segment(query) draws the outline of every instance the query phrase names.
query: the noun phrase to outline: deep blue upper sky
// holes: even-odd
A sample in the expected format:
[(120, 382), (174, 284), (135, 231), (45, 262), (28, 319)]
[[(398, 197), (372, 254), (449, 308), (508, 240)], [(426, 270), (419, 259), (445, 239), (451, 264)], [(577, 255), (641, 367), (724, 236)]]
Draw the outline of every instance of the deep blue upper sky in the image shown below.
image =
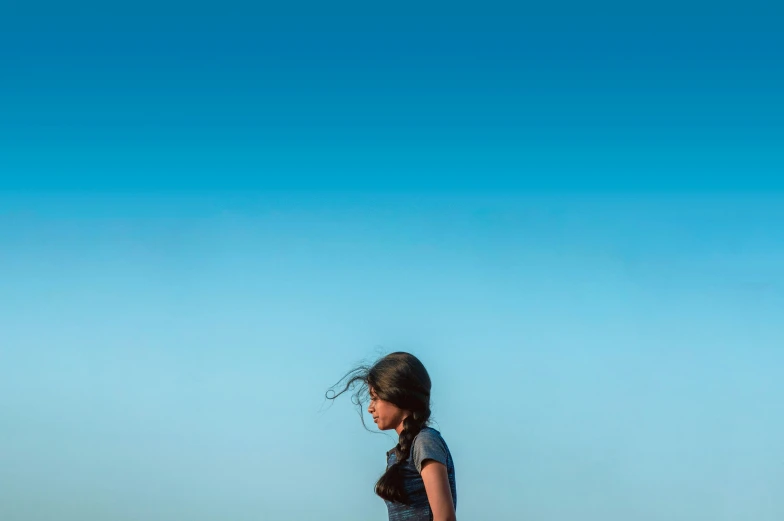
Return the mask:
[(784, 137), (784, 38), (779, 28), (783, 8), (770, 1), (762, 5), (658, 4), (654, 6), (560, 4), (550, 7), (451, 4), (438, 6), (297, 4), (286, 7), (185, 4), (11, 6), (0, 20), (0, 169), (3, 188), (24, 190), (200, 190), (286, 188), (402, 190), (733, 191), (781, 190), (782, 154), (777, 150)]

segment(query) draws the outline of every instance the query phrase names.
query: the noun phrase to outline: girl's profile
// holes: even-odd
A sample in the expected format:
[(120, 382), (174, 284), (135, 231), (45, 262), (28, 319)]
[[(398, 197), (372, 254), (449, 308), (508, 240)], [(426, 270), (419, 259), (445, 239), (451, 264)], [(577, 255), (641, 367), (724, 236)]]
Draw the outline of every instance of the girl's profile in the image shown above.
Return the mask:
[(456, 487), (454, 463), (449, 448), (439, 432), (429, 426), (431, 413), (430, 406), (431, 380), (423, 364), (413, 355), (403, 352), (395, 352), (383, 357), (370, 366), (361, 366), (348, 373), (337, 385), (340, 390), (327, 392), (327, 398), (333, 399), (347, 391), (354, 391), (354, 402), (361, 407), (367, 402), (367, 409), (379, 430), (394, 430), (398, 436), (398, 444), (387, 452), (386, 470), (375, 485), (375, 493), (386, 501), (390, 521), (455, 521)]

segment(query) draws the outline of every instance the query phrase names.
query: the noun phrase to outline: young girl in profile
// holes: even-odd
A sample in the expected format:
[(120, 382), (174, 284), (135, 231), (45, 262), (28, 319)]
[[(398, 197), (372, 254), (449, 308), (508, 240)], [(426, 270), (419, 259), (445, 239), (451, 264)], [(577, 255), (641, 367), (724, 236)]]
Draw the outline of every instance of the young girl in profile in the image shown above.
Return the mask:
[(380, 430), (395, 430), (399, 438), (398, 444), (388, 452), (386, 471), (375, 484), (375, 493), (386, 501), (390, 521), (455, 521), (456, 497), (455, 471), (451, 453), (439, 432), (429, 426), (431, 381), (423, 364), (412, 354), (401, 352), (395, 352), (381, 358), (371, 366), (362, 366), (348, 373), (337, 385), (338, 391), (327, 391), (327, 399), (334, 399), (348, 390), (355, 390), (353, 401), (361, 407), (365, 400), (369, 400), (368, 410)]

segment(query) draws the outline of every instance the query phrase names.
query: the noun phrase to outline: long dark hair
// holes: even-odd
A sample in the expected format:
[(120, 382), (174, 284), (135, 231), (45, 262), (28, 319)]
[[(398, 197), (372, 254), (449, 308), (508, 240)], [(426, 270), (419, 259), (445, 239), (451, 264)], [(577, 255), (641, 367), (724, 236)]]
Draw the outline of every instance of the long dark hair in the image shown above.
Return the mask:
[(326, 392), (327, 399), (334, 399), (347, 391), (353, 391), (352, 402), (358, 406), (363, 425), (365, 425), (363, 413), (364, 404), (371, 388), (381, 400), (387, 401), (400, 408), (412, 412), (404, 420), (398, 443), (394, 449), (396, 460), (379, 479), (375, 486), (375, 493), (386, 500), (407, 504), (409, 500), (404, 488), (402, 476), (402, 466), (410, 456), (413, 440), (429, 422), (431, 413), (430, 406), (431, 380), (423, 364), (414, 356), (405, 352), (395, 352), (382, 357), (370, 366), (362, 365), (346, 374), (334, 387)]

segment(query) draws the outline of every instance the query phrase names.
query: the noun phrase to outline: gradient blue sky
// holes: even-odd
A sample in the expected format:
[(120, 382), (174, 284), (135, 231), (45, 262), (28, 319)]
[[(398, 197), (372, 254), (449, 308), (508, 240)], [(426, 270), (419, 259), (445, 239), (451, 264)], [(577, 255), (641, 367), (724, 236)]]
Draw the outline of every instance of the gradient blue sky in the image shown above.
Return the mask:
[(422, 358), (434, 378), (434, 415), (457, 460), (459, 519), (629, 521), (779, 521), (783, 518), (784, 274), (784, 49), (781, 8), (771, 2), (752, 5), (560, 5), (544, 8), (292, 4), (287, 9), (234, 5), (8, 5), (0, 18), (0, 517), (5, 521), (385, 520), (385, 505), (371, 493), (393, 438), (365, 433), (348, 399), (325, 408), (322, 393), (356, 362), (388, 350), (410, 350)]
[(784, 68), (780, 2), (734, 4), (658, 3), (652, 6), (566, 3), (547, 8), (494, 5), (371, 6), (366, 4), (291, 4), (289, 8), (135, 2), (126, 8), (102, 4), (11, 5), (0, 19), (0, 104), (0, 165), (9, 188), (160, 189), (188, 186), (207, 190), (259, 188), (474, 189), (477, 181), (501, 189), (698, 189), (707, 185), (727, 191), (745, 187), (752, 190), (781, 189)]

